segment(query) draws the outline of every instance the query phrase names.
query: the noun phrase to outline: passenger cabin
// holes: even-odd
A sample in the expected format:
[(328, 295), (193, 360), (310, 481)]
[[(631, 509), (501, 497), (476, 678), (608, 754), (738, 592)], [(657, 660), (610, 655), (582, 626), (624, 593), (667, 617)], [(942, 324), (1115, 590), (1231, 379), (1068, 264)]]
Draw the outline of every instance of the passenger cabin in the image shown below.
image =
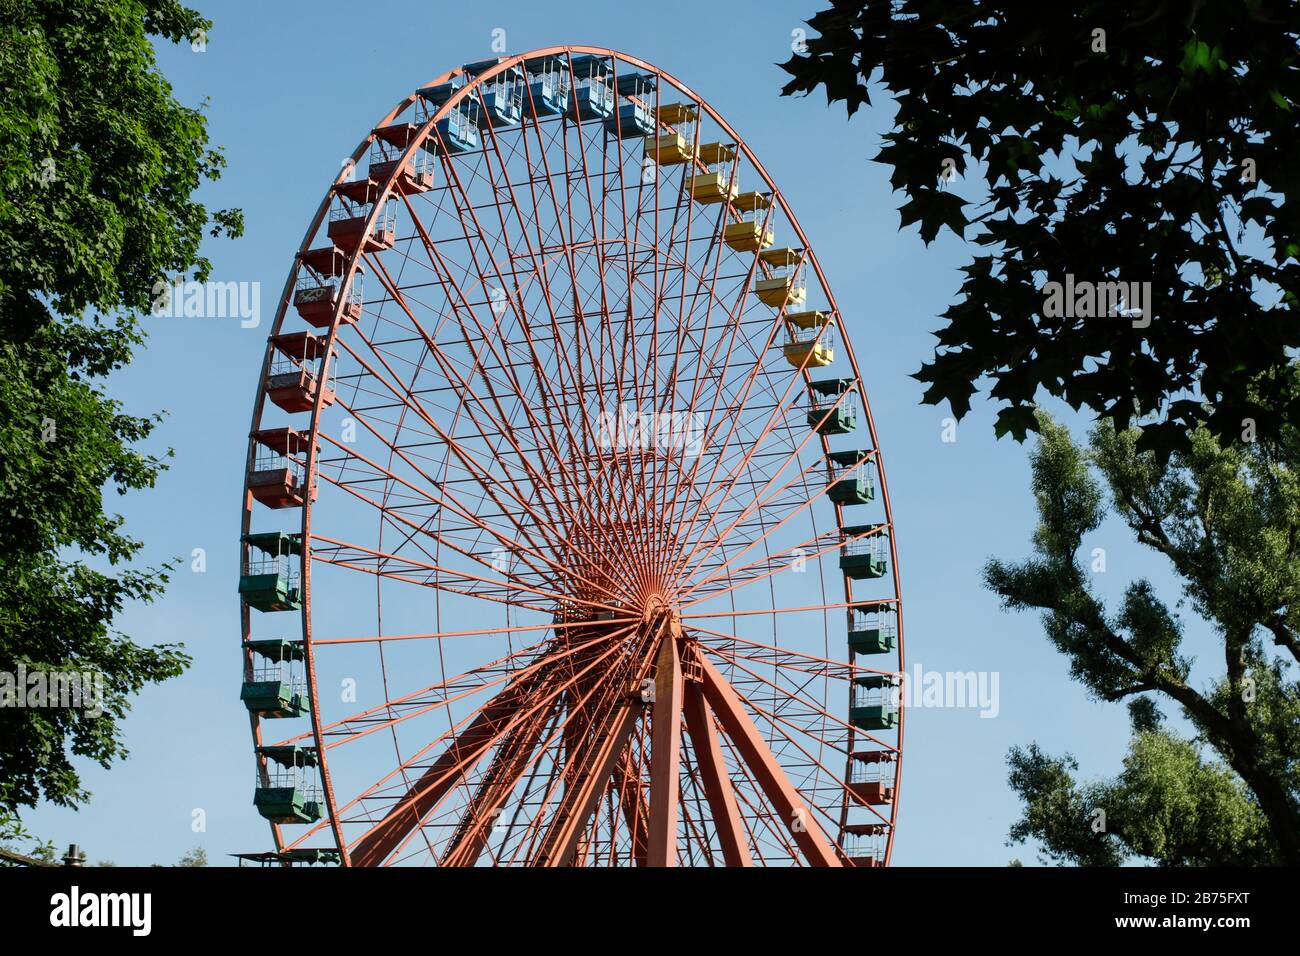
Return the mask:
[(336, 187), (336, 202), (331, 206), (327, 234), (330, 240), (339, 248), (349, 252), (358, 248), (363, 252), (376, 252), (391, 248), (396, 240), (396, 197), (390, 197), (377, 210), (375, 200), (355, 201)]
[(884, 863), (888, 825), (883, 823), (855, 823), (846, 825), (844, 829), (844, 853), (849, 862), (856, 867), (883, 867)]
[(394, 191), (403, 195), (412, 195), (427, 192), (434, 187), (434, 159), (428, 152), (421, 150), (403, 160), (401, 150), (394, 149), (381, 140), (375, 140), (370, 145), (368, 177), (380, 184), (387, 184), (391, 178)]
[(421, 147), (403, 161), (407, 148), (418, 136), (419, 126), (408, 121), (394, 125), (378, 128), (370, 143), (368, 159), (368, 177), (383, 185), (393, 178), (393, 185), (397, 192), (406, 195), (425, 192), (433, 187), (434, 181), (433, 141), (427, 138), (421, 142)]
[(505, 57), (499, 56), (463, 64), (462, 69), (465, 73), (472, 77), (477, 77), (503, 62)]
[[(386, 183), (396, 170), (401, 169), (395, 184), (401, 193), (426, 192), (433, 184), (433, 154), (437, 148), (437, 140), (431, 137), (421, 138), (421, 128), (425, 123), (404, 120), (374, 129), (369, 150), (369, 177), (379, 183)], [(413, 156), (403, 163), (401, 158), (416, 140), (420, 143)]]
[(843, 540), (838, 566), (848, 578), (855, 579), (872, 579), (881, 577), (887, 572), (888, 539), (885, 527), (882, 523), (840, 528)]
[(318, 760), (316, 748), (294, 745), (258, 746), (257, 751), (259, 759), (258, 776), (254, 803), (263, 818), (279, 824), (312, 823), (321, 819), (321, 802), (315, 776)]
[(723, 238), (726, 245), (738, 252), (757, 252), (768, 248), (774, 244), (774, 233), (768, 223), (768, 212), (773, 204), (772, 194), (753, 191), (737, 195), (731, 202), (731, 208), (740, 219), (729, 223), (724, 228)]
[(850, 709), (850, 723), (857, 728), (868, 731), (891, 730), (897, 728), (899, 715), (898, 696), (900, 677), (892, 674), (871, 674), (854, 679)]
[(884, 602), (860, 602), (849, 606), (848, 615), (847, 644), (856, 655), (874, 655), (892, 652), (897, 646), (897, 619), (894, 605)]
[(613, 115), (615, 96), (609, 73), (609, 62), (606, 57), (585, 54), (572, 56), (570, 63), (573, 75), (572, 104), (572, 114), (578, 122), (593, 120), (603, 121)]
[[(417, 90), (417, 94), (423, 102), (423, 118), (420, 123), (426, 122), (434, 113), (448, 102), (466, 85), (466, 79), (459, 75), (446, 82), (423, 87)], [(417, 111), (418, 118), (421, 111)]]
[(305, 655), (303, 642), (280, 639), (247, 641), (244, 645), (246, 653), (245, 673), (240, 696), (249, 712), (264, 718), (295, 718), (305, 716), (310, 712), (310, 700), (305, 681)]
[(244, 534), (241, 539), (245, 547), (239, 582), (239, 594), (246, 605), (263, 612), (276, 612), (302, 609), (302, 600), (298, 559), (302, 553), (302, 536), (279, 531)]
[(833, 317), (816, 310), (785, 314), (789, 334), (784, 347), (784, 354), (788, 363), (795, 368), (819, 368), (830, 364), (834, 360)]
[(698, 154), (695, 129), (698, 118), (698, 106), (688, 103), (660, 105), (656, 112), (657, 127), (667, 127), (658, 130), (657, 135), (645, 141), (645, 157), (661, 165), (672, 165), (695, 161)]
[[(385, 143), (398, 152), (403, 152), (420, 137), (420, 124), (405, 119), (391, 124), (374, 128), (373, 133), (374, 139)], [(426, 139), (421, 142), (420, 148), (430, 151), (434, 150), (437, 146), (431, 141)]]
[(650, 101), (657, 87), (657, 78), (646, 74), (631, 72), (617, 76), (615, 89), (623, 101), (619, 103), (617, 110), (605, 120), (605, 127), (608, 132), (621, 139), (644, 137), (656, 132), (656, 126)]
[(553, 55), (547, 55), (524, 60), (526, 79), (523, 101), (524, 115), (533, 119), (564, 114), (568, 108), (570, 99), (570, 73), (564, 60)]
[(830, 379), (808, 382), (811, 393), (807, 419), (809, 426), (824, 435), (846, 434), (856, 427), (856, 405), (853, 394), (854, 379)]
[(831, 464), (831, 479), (827, 489), (827, 497), (833, 502), (842, 506), (852, 506), (870, 503), (875, 497), (875, 476), (869, 466), (874, 453), (867, 450), (846, 450), (828, 453), (828, 460)]
[(738, 184), (735, 177), (734, 166), (736, 146), (722, 143), (702, 144), (698, 150), (698, 161), (710, 169), (706, 172), (699, 172), (689, 178), (688, 184), (693, 200), (705, 204), (711, 204), (732, 201), (738, 194)]
[(887, 750), (864, 750), (851, 753), (850, 766), (849, 791), (863, 806), (886, 806), (893, 803), (895, 770), (897, 758), (896, 752)]
[(336, 245), (332, 245), (300, 252), (300, 266), (296, 279), (293, 301), (295, 308), (302, 319), (316, 328), (329, 328), (336, 313), (341, 324), (353, 324), (360, 318), (363, 304), (363, 267), (359, 262), (343, 295), (343, 278), (347, 271), (350, 256)]
[[(516, 65), (504, 69), (492, 77), (480, 82), (475, 95), (477, 108), (473, 112), (473, 117), (480, 129), (516, 126), (523, 117), (524, 81), (524, 72)], [(464, 65), (465, 71), (475, 77), (500, 64), (499, 58)]]
[[(308, 436), (288, 427), (256, 431), (252, 435), (253, 465), (247, 476), (249, 491), (254, 499), (268, 508), (277, 509), (303, 506), (306, 495), (303, 454), (308, 450)], [(314, 501), (316, 491), (313, 487), (312, 496)]]
[(802, 304), (805, 300), (806, 292), (801, 264), (803, 257), (802, 250), (790, 248), (767, 249), (759, 253), (760, 260), (769, 267), (766, 276), (755, 283), (754, 294), (763, 303), (778, 309)]
[(319, 395), (323, 408), (332, 405), (335, 400), (334, 391), (320, 384), (322, 360), (325, 355), (326, 339), (306, 330), (271, 336), (272, 351), (266, 384), (266, 394), (272, 403), (287, 412), (294, 413), (312, 410)]
[[(478, 121), (481, 105), (478, 99), (465, 99), (453, 106), (435, 124), (437, 148), (445, 154), (458, 154), (479, 148)], [(417, 91), (423, 105), (417, 111), (416, 116), (421, 125), (428, 123), (465, 85), (464, 77), (458, 76), (447, 82), (423, 88)]]
[(332, 187), (335, 196), (345, 198), (355, 205), (369, 205), (376, 202), (382, 191), (381, 184), (367, 174), (360, 178), (356, 178), (354, 169), (354, 178), (337, 183)]

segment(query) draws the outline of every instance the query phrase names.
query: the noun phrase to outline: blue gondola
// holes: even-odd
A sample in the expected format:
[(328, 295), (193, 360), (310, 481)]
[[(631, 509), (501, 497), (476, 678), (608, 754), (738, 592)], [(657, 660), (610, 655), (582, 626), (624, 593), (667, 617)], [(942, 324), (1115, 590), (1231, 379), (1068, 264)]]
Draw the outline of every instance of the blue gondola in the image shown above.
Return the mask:
[[(441, 135), (441, 142), (449, 152), (458, 153), (479, 148), (478, 130), (475, 121), (462, 105), (456, 105), (447, 115), (438, 121), (436, 125)], [(475, 113), (477, 104), (470, 104), (470, 110)]]
[(623, 139), (650, 136), (656, 129), (652, 106), (652, 97), (657, 85), (657, 78), (649, 75), (633, 72), (619, 75), (614, 87), (620, 96), (629, 98), (624, 102), (620, 103), (616, 111), (605, 120), (605, 127), (609, 133)]
[(462, 68), (465, 72), (476, 76), (490, 69), (503, 61), (504, 57), (496, 57), (464, 64)]
[(605, 58), (593, 55), (573, 56), (571, 63), (575, 82), (573, 97), (574, 114), (578, 120), (603, 120), (612, 115), (614, 107), (614, 92), (609, 79), (607, 62)]
[(616, 82), (616, 89), (620, 96), (635, 96), (642, 99), (648, 99), (649, 95), (654, 93), (657, 88), (657, 77), (651, 75), (632, 72), (620, 74)]
[[(477, 101), (459, 104), (435, 124), (440, 134), (440, 143), (449, 153), (458, 153), (479, 148), (478, 133), (473, 115), (478, 105)], [(426, 119), (452, 99), (465, 85), (463, 77), (455, 77), (450, 81), (419, 89), (418, 93), (425, 105), (423, 115)]]
[(563, 114), (568, 106), (570, 96), (569, 73), (564, 63), (556, 56), (544, 56), (525, 61), (525, 68), (528, 78), (523, 103), (524, 114), (530, 118)]
[(470, 114), (480, 128), (510, 126), (519, 123), (523, 114), (523, 72), (516, 67), (509, 67), (481, 84)]
[(431, 111), (435, 111), (449, 101), (455, 93), (461, 89), (465, 84), (463, 77), (457, 76), (447, 82), (422, 88), (417, 91), (419, 96), (423, 99)]
[(616, 116), (612, 116), (605, 121), (606, 130), (622, 139), (645, 137), (654, 132), (655, 126), (650, 108), (641, 103), (625, 102), (620, 105)]

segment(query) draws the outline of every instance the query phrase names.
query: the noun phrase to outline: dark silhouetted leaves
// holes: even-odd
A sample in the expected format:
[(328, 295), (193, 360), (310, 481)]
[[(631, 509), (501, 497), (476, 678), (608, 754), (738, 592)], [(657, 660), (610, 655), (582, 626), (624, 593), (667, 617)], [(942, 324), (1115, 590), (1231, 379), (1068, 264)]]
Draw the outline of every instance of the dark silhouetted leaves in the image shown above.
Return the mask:
[[(1274, 433), (1282, 419), (1300, 421), (1300, 401), (1276, 391), (1247, 395), (1264, 373), (1281, 368), (1300, 343), (1295, 311), (1300, 281), (1300, 205), (1288, 201), (1300, 188), (1300, 129), (1291, 106), (1300, 96), (1297, 0), (1254, 0), (1248, 3), (1087, 0), (1062, 5), (958, 0), (834, 0), (812, 19), (807, 51), (781, 65), (791, 76), (785, 94), (823, 92), (852, 112), (882, 95), (894, 99), (899, 112), (876, 160), (890, 167), (890, 185), (904, 193), (900, 225), (917, 225), (927, 245), (945, 228), (980, 245), (990, 265), (967, 276), (939, 334), (939, 347), (920, 373), (926, 403), (949, 402), (960, 417), (981, 382), (1007, 411), (998, 417), (998, 433), (1023, 437), (1028, 409), (1043, 391), (1124, 427), (1137, 420), (1147, 425), (1143, 447), (1164, 456), (1187, 447), (1189, 431), (1204, 424), (1226, 441), (1253, 418), (1261, 438)], [(1069, 320), (1043, 317), (1043, 283), (1069, 275), (1092, 283), (1116, 279), (1152, 283), (1152, 323), (1144, 329), (1117, 315)], [(941, 182), (942, 162), (959, 154), (962, 178)], [(1105, 29), (1105, 52), (1093, 52), (1097, 28)]]

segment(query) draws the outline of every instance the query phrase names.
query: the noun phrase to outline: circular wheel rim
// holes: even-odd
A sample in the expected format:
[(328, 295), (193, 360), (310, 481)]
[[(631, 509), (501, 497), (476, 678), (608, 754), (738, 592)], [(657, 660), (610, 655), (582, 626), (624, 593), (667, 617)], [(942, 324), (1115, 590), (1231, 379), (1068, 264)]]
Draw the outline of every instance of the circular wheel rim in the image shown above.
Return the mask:
[[(315, 753), (323, 814), (316, 823), (271, 822), (277, 850), (331, 849), (343, 865), (375, 865), (419, 861), (446, 865), (488, 862), (566, 865), (600, 863), (674, 864), (674, 863), (887, 865), (893, 851), (903, 744), (903, 707), (897, 692), (892, 694), (893, 725), (865, 730), (849, 717), (857, 695), (877, 692), (871, 702), (888, 701), (903, 672), (902, 594), (882, 455), (862, 378), (829, 284), (792, 211), (749, 147), (701, 97), (666, 72), (629, 55), (597, 47), (551, 47), (441, 74), (420, 90), (462, 82), (435, 110), (418, 91), (401, 100), (374, 128), (399, 126), (420, 111), (415, 133), (396, 150), (400, 159), (385, 175), (372, 202), (362, 206), (363, 232), (344, 246), (338, 287), (347, 290), (365, 267), (380, 280), (380, 314), (370, 302), (359, 322), (346, 322), (347, 294), (340, 294), (320, 332), (317, 383), (310, 408), (287, 418), (270, 406), (267, 377), (282, 356), (274, 341), (280, 334), (306, 327), (295, 313), (296, 282), (309, 273), (303, 259), (312, 250), (322, 247), (331, 210), (345, 207), (340, 191), (381, 138), (372, 130), (346, 164), (315, 212), (280, 298), (254, 404), (241, 527), (245, 536), (281, 515), (304, 542), (296, 562), (301, 584), (299, 609), (306, 689), (312, 706), (303, 722), (271, 721), (265, 714), (250, 710), (259, 788), (273, 784), (274, 763), (263, 748), (303, 746)], [(449, 147), (448, 120), (471, 102), (487, 110), (487, 93), (512, 71), (554, 57), (570, 84), (581, 84), (581, 73), (573, 71), (576, 59), (604, 58), (615, 83), (620, 75), (634, 71), (655, 81), (651, 97), (640, 97), (657, 111), (671, 102), (691, 104), (697, 111), (693, 143), (734, 144), (735, 160), (714, 165), (731, 168), (731, 180), (753, 179), (753, 190), (772, 197), (768, 220), (801, 252), (797, 269), (831, 322), (816, 341), (827, 341), (839, 325), (839, 339), (829, 371), (851, 383), (849, 399), (860, 403), (861, 421), (855, 434), (837, 442), (807, 426), (802, 448), (824, 460), (832, 450), (845, 451), (844, 440), (868, 452), (858, 472), (874, 479), (880, 514), (864, 533), (853, 517), (864, 512), (826, 498), (826, 466), (815, 491), (809, 477), (817, 473), (797, 449), (788, 460), (799, 466), (804, 505), (784, 517), (805, 514), (816, 530), (800, 554), (786, 546), (773, 550), (775, 530), (748, 541), (750, 547), (702, 576), (689, 577), (689, 561), (707, 550), (697, 536), (683, 570), (673, 562), (685, 491), (692, 490), (701, 468), (693, 472), (673, 433), (675, 418), (682, 410), (668, 409), (670, 442), (651, 455), (654, 479), (632, 465), (646, 454), (636, 443), (613, 441), (593, 480), (588, 469), (584, 490), (611, 487), (610, 497), (623, 503), (600, 515), (633, 521), (616, 527), (573, 524), (563, 529), (581, 531), (587, 552), (562, 537), (552, 515), (559, 506), (574, 503), (535, 478), (533, 491), (540, 496), (531, 510), (545, 547), (533, 549), (516, 540), (506, 552), (506, 568), (489, 565), (481, 553), (469, 557), (479, 564), (500, 570), (513, 599), (502, 626), (440, 626), (416, 636), (382, 633), (383, 583), (396, 581), (415, 588), (409, 574), (420, 566), (407, 558), (404, 576), (393, 571), (402, 556), (376, 547), (369, 550), (376, 590), (373, 636), (338, 637), (325, 611), (313, 618), (313, 568), (327, 564), (361, 572), (357, 559), (365, 550), (312, 526), (314, 513), (326, 506), (314, 500), (323, 478), (331, 493), (349, 484), (338, 458), (326, 457), (321, 446), (355, 466), (360, 462), (385, 474), (388, 488), (408, 492), (411, 477), (342, 445), (325, 431), (327, 414), (348, 407), (346, 400), (326, 401), (334, 393), (385, 380), (377, 365), (360, 362), (362, 343), (383, 357), (362, 331), (371, 317), (375, 330), (408, 296), (385, 263), (395, 260), (390, 249), (362, 250), (393, 204), (410, 214), (397, 234), (413, 246), (417, 239), (435, 261), (438, 241), (412, 206), (427, 197), (404, 188), (403, 170), (414, 170), (426, 143), (436, 143), (436, 190), (456, 191), (467, 201), (479, 236), (466, 238), (466, 246), (488, 245), (482, 224), (474, 216), (471, 189), (458, 180), (478, 153), (488, 169), (493, 150), (500, 161), (502, 180), (508, 187), (507, 158), (501, 153), (508, 137), (535, 137), (545, 184), (559, 219), (572, 215), (574, 193), (558, 203), (557, 173), (545, 161), (559, 134), (578, 141), (585, 165), (588, 128), (600, 121), (577, 122), (571, 110), (561, 117), (528, 116), (509, 127), (487, 122), (477, 151), (455, 153)], [(441, 651), (447, 639), (477, 638), (481, 633), (546, 637), (531, 651), (512, 652), (506, 691), (467, 705), (465, 717), (452, 718), (455, 695), (445, 665), (440, 686), (429, 700), (390, 685), (402, 674), (386, 662), (399, 641), (434, 642)], [(333, 673), (326, 655), (354, 644), (375, 650), (383, 688), (381, 706), (357, 707), (342, 718), (323, 713), (321, 672)], [(254, 481), (271, 421), (288, 421), (295, 434), (282, 449), (301, 473), (302, 504), (269, 513), (257, 502)], [(341, 747), (390, 733), (398, 766), (366, 789), (350, 779), (336, 787), (335, 771), (344, 766)], [(897, 637), (886, 653), (863, 657), (846, 644), (844, 615), (868, 600), (892, 620)], [(517, 332), (529, 328), (538, 296), (547, 297), (553, 276), (540, 263), (545, 254), (530, 248), (534, 272), (531, 293), (520, 283), (498, 299), (476, 302), (499, 320), (513, 312), (520, 316)], [(687, 175), (704, 174), (711, 166), (642, 162), (653, 171), (655, 227), (651, 234), (657, 249), (664, 182), (677, 189), (688, 232), (703, 205), (691, 198)], [(434, 701), (426, 713), (442, 708), (450, 729), (415, 752), (402, 749), (396, 727), (414, 723), (409, 713)], [(780, 571), (813, 565), (820, 588), (816, 600), (784, 609), (771, 582)], [(836, 556), (871, 543), (888, 555), (883, 576), (864, 594), (864, 583), (836, 568)], [(611, 245), (610, 233), (589, 236), (576, 230), (548, 254), (565, 257), (571, 287), (561, 289), (579, 297), (586, 291), (573, 260)], [(767, 272), (755, 253), (737, 252), (718, 242), (718, 261), (748, 257), (751, 266), (738, 296), (734, 295), (738, 329), (746, 315), (754, 316), (753, 284)], [(477, 473), (475, 455), (458, 456), (453, 431), (435, 435), (444, 448), (441, 477), (445, 484)], [(543, 764), (550, 764), (547, 794), (520, 829), (520, 805), (528, 816), (529, 792), (520, 793), (523, 775), (510, 777), (520, 760), (536, 776)], [(251, 676), (258, 662), (248, 641), (265, 637), (274, 626), (241, 600), (245, 671)], [(786, 319), (794, 305), (766, 308), (772, 320), (752, 369), (763, 369), (764, 355), (795, 329)], [(811, 613), (822, 620), (822, 654), (796, 648), (788, 636)], [(487, 506), (487, 519), (453, 495), (439, 496), (437, 510), (484, 523), (510, 513)], [(641, 156), (641, 139), (602, 134), (617, 147), (620, 184), (626, 194), (628, 158)], [(550, 675), (560, 658), (592, 665), (557, 691)], [(452, 533), (427, 523), (414, 531), (435, 541), (435, 555), (458, 549)], [(436, 561), (421, 569), (441, 582), (426, 587), (436, 595), (438, 620), (449, 581), (448, 569)], [(476, 722), (488, 724), (491, 744), (474, 755), (465, 753), (465, 734)], [(771, 607), (736, 607), (736, 592), (767, 585)], [(821, 379), (808, 365), (788, 368), (790, 392), (807, 393), (808, 382)], [(411, 519), (394, 520), (399, 507), (375, 506), (381, 539), (385, 528), (411, 527)], [(592, 409), (581, 402), (583, 440), (568, 439), (584, 451), (591, 451)], [(776, 636), (769, 645), (754, 640), (751, 622), (768, 617)], [(749, 516), (763, 519), (785, 500), (748, 500)], [(425, 342), (425, 355), (454, 368), (436, 335)], [(584, 312), (581, 300), (572, 313), (612, 325), (616, 317), (610, 308)], [(481, 293), (489, 294), (489, 275), (501, 280), (501, 290), (509, 284), (499, 266), (493, 270), (478, 267)], [(678, 399), (676, 374), (671, 395), (641, 382), (633, 396)], [(544, 403), (520, 403), (530, 427), (538, 430)], [(408, 464), (411, 446), (396, 442), (406, 425), (395, 425), (390, 449)], [(537, 601), (525, 602), (517, 594), (549, 601), (552, 623), (536, 622)], [(711, 416), (703, 428), (704, 448), (716, 445), (721, 426)], [(706, 207), (717, 212), (717, 230), (736, 217), (730, 202)], [(414, 395), (405, 395), (406, 410), (428, 419), (428, 407)], [(481, 413), (489, 407), (484, 395), (467, 388), (462, 404), (472, 399)], [(564, 188), (573, 188), (574, 173), (566, 139)], [(510, 610), (534, 614), (529, 623), (511, 623)], [(840, 577), (842, 598), (826, 594), (835, 576)], [(484, 573), (476, 600), (491, 601)], [(502, 541), (502, 525), (488, 527), (488, 540)], [(557, 323), (553, 359), (560, 357), (562, 330)], [(682, 320), (702, 319), (717, 311), (712, 303), (701, 316), (681, 314)], [(809, 697), (804, 687), (820, 682), (822, 697)], [(730, 610), (717, 610), (712, 602), (730, 595)], [(817, 532), (815, 512), (834, 517)], [(629, 288), (645, 275), (629, 265)], [(606, 292), (606, 260), (600, 263), (600, 291)], [(503, 334), (496, 343), (505, 350), (518, 343)], [(687, 265), (681, 267), (682, 302), (686, 299)], [(756, 569), (753, 550), (762, 543), (762, 568)], [(430, 487), (440, 488), (437, 477), (420, 469)], [(874, 688), (855, 686), (859, 677), (877, 680)], [(540, 700), (560, 714), (541, 717)], [(660, 302), (656, 299), (654, 329), (660, 331)], [(530, 582), (553, 582), (543, 595)], [(755, 448), (780, 428), (764, 429)], [(519, 432), (507, 414), (502, 431)], [(616, 91), (614, 109), (631, 101)], [(602, 750), (592, 741), (622, 739)], [(513, 821), (502, 824), (507, 808), (515, 804)], [(583, 167), (582, 185), (592, 186), (589, 168)], [(657, 261), (652, 276), (657, 287), (663, 269)], [(716, 296), (717, 266), (707, 296)], [(575, 317), (571, 344), (581, 344)], [(309, 729), (286, 733), (285, 727), (309, 724)], [(462, 305), (471, 315), (474, 307), (463, 292)], [(246, 563), (254, 552), (246, 543), (241, 552)], [(421, 325), (408, 305), (412, 331)], [(731, 586), (733, 573), (753, 572)], [(515, 212), (527, 206), (511, 193)], [(579, 396), (587, 383), (571, 378)], [(441, 766), (442, 777), (431, 783), (429, 775)], [(701, 590), (722, 580), (727, 589)], [(484, 693), (498, 685), (484, 683), (475, 690)], [(635, 343), (636, 334), (629, 331), (622, 344)], [(778, 403), (784, 415), (798, 406)], [(552, 584), (561, 577), (572, 586), (561, 588)], [(678, 523), (663, 531), (664, 516)], [(492, 779), (513, 780), (513, 790)], [(487, 329), (481, 318), (474, 320), (478, 332)], [(726, 538), (708, 553), (729, 547)], [(310, 770), (294, 769), (298, 777), (311, 776)], [(630, 292), (631, 313), (636, 311), (636, 296)], [(346, 550), (353, 564), (338, 560)]]

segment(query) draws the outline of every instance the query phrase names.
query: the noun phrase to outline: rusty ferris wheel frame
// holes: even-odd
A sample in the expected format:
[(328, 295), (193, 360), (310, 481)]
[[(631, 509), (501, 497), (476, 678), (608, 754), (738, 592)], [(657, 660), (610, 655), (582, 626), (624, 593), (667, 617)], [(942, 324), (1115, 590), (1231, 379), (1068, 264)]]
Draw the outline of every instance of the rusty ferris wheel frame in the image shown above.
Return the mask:
[[(555, 46), (446, 71), (402, 100), (362, 140), (314, 213), (283, 289), (257, 386), (243, 494), (240, 578), (244, 691), (256, 753), (256, 802), (283, 857), (361, 865), (887, 865), (893, 849), (903, 742), (901, 598), (892, 515), (877, 434), (843, 319), (812, 249), (786, 201), (747, 145), (703, 99), (666, 72), (627, 54), (590, 46)], [(340, 634), (360, 608), (374, 616), (373, 634)], [(386, 633), (385, 615), (434, 625)], [(334, 701), (333, 679), (365, 695)], [(879, 510), (878, 521), (855, 524), (863, 508)]]

